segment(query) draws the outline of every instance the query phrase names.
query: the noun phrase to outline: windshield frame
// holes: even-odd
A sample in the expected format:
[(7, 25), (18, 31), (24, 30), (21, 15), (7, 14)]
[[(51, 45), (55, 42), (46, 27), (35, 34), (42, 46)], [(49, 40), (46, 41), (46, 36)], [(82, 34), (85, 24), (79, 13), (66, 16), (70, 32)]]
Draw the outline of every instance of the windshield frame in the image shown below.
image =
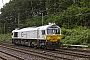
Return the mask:
[(51, 28), (47, 29), (47, 34), (60, 34), (60, 29), (58, 28)]

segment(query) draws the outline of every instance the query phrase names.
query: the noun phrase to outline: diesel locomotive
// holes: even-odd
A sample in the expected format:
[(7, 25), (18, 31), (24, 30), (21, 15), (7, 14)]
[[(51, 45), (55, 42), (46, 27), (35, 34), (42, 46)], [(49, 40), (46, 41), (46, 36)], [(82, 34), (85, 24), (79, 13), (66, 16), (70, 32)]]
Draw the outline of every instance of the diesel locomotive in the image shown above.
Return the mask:
[(20, 29), (16, 29), (12, 31), (12, 43), (16, 44), (29, 46), (34, 47), (41, 48), (39, 47), (46, 48), (50, 49), (49, 48), (51, 49), (55, 49), (60, 48), (62, 44), (61, 41), (61, 28), (57, 25), (54, 23), (49, 23), (48, 25), (36, 27), (29, 27)]

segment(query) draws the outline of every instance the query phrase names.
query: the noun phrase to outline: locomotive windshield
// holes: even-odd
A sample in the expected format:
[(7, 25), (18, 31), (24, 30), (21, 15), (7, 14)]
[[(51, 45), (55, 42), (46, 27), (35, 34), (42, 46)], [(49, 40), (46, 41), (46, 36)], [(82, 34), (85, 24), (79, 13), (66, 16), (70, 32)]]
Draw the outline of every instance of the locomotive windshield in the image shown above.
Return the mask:
[(47, 29), (47, 34), (60, 34), (60, 29)]

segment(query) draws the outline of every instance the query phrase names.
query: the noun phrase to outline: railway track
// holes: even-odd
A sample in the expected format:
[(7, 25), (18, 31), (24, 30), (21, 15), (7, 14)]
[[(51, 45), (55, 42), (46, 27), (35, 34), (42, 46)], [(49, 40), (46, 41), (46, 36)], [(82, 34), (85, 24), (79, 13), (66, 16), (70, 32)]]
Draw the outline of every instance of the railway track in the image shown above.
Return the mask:
[(25, 60), (21, 58), (8, 53), (1, 51), (0, 52), (0, 56), (1, 60)]
[[(59, 51), (56, 53), (61, 53), (68, 55), (79, 57), (84, 58), (90, 58), (90, 51), (84, 50), (73, 49), (67, 48), (62, 48), (55, 51)], [(63, 52), (64, 52), (65, 53), (63, 53)]]
[[(42, 51), (27, 50), (27, 49), (24, 49), (19, 47), (12, 46), (10, 45), (10, 47), (6, 46), (4, 44), (3, 45), (0, 45), (0, 47), (7, 48), (7, 49), (15, 50), (15, 51), (18, 51), (22, 53), (24, 53), (29, 55), (34, 55), (34, 56), (37, 56), (41, 58), (48, 59), (48, 60), (58, 60), (58, 59), (66, 59), (66, 58), (58, 57), (58, 56), (53, 56), (53, 55), (47, 54), (42, 52)], [(4, 45), (4, 46), (3, 45)]]
[[(8, 43), (10, 44), (6, 43), (3, 43), (2, 42), (2, 46), (3, 44), (5, 49), (6, 47), (10, 48), (12, 48), (12, 49), (20, 52), (21, 50), (23, 54), (24, 53), (25, 53), (29, 54), (40, 57), (50, 60), (58, 60), (58, 59), (62, 60), (60, 59), (65, 60), (90, 60), (90, 51), (86, 51), (88, 52), (84, 51), (72, 50), (64, 48), (59, 49), (55, 51), (45, 50), (46, 51), (42, 52), (44, 50), (40, 49), (36, 49), (27, 47), (24, 47), (27, 49), (23, 49), (25, 48), (22, 46), (16, 46), (15, 48), (15, 45)], [(8, 46), (7, 46), (5, 47), (6, 44), (8, 45)], [(10, 47), (7, 47), (9, 46), (10, 46)], [(32, 53), (31, 54), (31, 52), (32, 52)]]
[(1, 56), (0, 55), (0, 60), (7, 60)]

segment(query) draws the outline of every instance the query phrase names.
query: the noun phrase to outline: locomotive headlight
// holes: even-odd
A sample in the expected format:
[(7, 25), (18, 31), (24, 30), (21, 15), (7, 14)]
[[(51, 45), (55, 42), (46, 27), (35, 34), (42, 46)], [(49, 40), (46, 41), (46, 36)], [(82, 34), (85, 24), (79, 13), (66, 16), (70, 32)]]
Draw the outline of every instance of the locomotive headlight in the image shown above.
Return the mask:
[(50, 40), (50, 38), (46, 39), (49, 40)]
[(49, 40), (51, 39), (46, 39)]
[(49, 40), (51, 38), (49, 37), (46, 39)]
[(56, 38), (60, 40), (60, 36), (59, 38)]

